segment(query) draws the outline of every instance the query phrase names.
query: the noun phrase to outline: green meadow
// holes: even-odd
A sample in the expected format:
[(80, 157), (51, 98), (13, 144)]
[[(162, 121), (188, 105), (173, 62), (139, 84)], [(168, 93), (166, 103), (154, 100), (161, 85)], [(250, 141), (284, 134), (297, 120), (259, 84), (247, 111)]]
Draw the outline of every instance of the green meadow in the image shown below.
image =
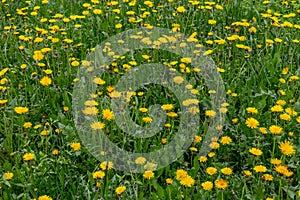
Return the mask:
[[(1, 0), (0, 7), (0, 200), (19, 199), (23, 200), (120, 199), (164, 199), (271, 200), (300, 199), (300, 79), (300, 2), (282, 0), (259, 1), (227, 0), (223, 1), (169, 0), (158, 1), (126, 0), (112, 1), (104, 0)], [(167, 164), (168, 156), (161, 157), (161, 163), (167, 163), (162, 167), (152, 160), (142, 156), (133, 159), (126, 169), (120, 170), (123, 156), (113, 151), (91, 151), (97, 143), (98, 134), (103, 134), (107, 139), (126, 152), (144, 153), (167, 149), (182, 131), (182, 119), (189, 120), (183, 127), (187, 129), (196, 123), (191, 135), (182, 133), (183, 137), (191, 141), (182, 152), (177, 148), (173, 151), (178, 157)], [(124, 87), (132, 80), (139, 84), (148, 79), (155, 82), (138, 86), (124, 94), (119, 91), (118, 82), (123, 81)], [(171, 73), (168, 81), (164, 81), (159, 70), (148, 71), (140, 65), (151, 67), (151, 63), (160, 63), (167, 74)], [(88, 83), (93, 84), (89, 89), (76, 93), (76, 88), (83, 80), (79, 72), (83, 72)], [(128, 134), (135, 127), (149, 131), (149, 137), (138, 137)], [(111, 38), (136, 29), (141, 31), (118, 40), (107, 42)], [(157, 27), (167, 31), (165, 35), (151, 35)], [(205, 62), (195, 62), (198, 57), (210, 63), (212, 68), (204, 68)], [(151, 48), (132, 49), (137, 43)], [(114, 104), (119, 98), (124, 98), (124, 104)], [(120, 121), (127, 118), (123, 128)], [(80, 130), (78, 123), (87, 127)], [(132, 78), (138, 72), (143, 75)], [(138, 174), (131, 170), (139, 168)], [(77, 102), (76, 97), (85, 97)], [(84, 138), (89, 139), (90, 143), (85, 143)], [(158, 110), (159, 114), (152, 114)]]

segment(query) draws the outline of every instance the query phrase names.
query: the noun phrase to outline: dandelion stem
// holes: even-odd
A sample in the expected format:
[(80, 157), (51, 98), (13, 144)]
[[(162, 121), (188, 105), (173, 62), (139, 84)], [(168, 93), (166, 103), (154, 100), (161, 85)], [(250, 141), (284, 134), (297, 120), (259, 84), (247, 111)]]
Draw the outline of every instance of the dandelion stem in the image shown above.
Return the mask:
[(273, 159), (274, 157), (275, 149), (276, 141), (276, 137), (274, 137), (273, 142), (272, 156)]

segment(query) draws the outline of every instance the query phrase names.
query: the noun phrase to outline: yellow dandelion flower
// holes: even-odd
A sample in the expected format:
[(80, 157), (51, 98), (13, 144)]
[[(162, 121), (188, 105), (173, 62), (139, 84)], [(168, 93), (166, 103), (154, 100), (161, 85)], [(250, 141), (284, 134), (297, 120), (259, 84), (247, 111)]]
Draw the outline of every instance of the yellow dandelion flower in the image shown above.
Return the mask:
[(271, 125), (269, 128), (269, 130), (272, 134), (277, 135), (282, 133), (283, 132), (283, 128), (277, 125)]
[(115, 25), (115, 28), (118, 29), (122, 28), (122, 24), (119, 23)]
[(176, 180), (180, 180), (187, 176), (188, 175), (187, 171), (183, 170), (184, 169), (180, 169), (176, 171)]
[(144, 165), (146, 162), (146, 158), (142, 157), (138, 157), (137, 159), (136, 157), (135, 163), (139, 165)]
[(254, 148), (252, 148), (248, 151), (251, 153), (256, 156), (259, 156), (263, 154), (263, 153), (260, 149)]
[(276, 105), (272, 107), (271, 106), (271, 111), (274, 112), (283, 112), (283, 109), (281, 105)]
[(223, 138), (222, 136), (220, 140), (221, 144), (226, 145), (230, 144), (232, 141), (232, 139), (228, 136), (223, 136)]
[(0, 100), (0, 104), (4, 104), (8, 102), (8, 100)]
[(114, 115), (112, 111), (109, 109), (104, 109), (102, 112), (103, 118), (109, 121), (113, 119), (114, 119)]
[(120, 186), (118, 187), (117, 187), (115, 191), (117, 195), (121, 195), (126, 189), (126, 186)]
[(238, 118), (234, 118), (233, 120), (232, 118), (232, 122), (235, 124), (237, 124), (239, 120)]
[(106, 83), (103, 79), (99, 78), (94, 78), (93, 82), (99, 85), (104, 85)]
[(86, 107), (82, 110), (83, 114), (88, 115), (97, 115), (99, 111), (98, 108), (94, 107)]
[(247, 126), (247, 127), (252, 128), (250, 129), (257, 128), (259, 126), (259, 122), (254, 118), (250, 117), (249, 119), (248, 117), (245, 123)]
[(47, 76), (44, 76), (40, 81), (41, 84), (45, 86), (49, 86), (52, 82), (52, 79)]
[(23, 156), (23, 160), (25, 161), (29, 161), (34, 159), (35, 158), (35, 154), (31, 153), (25, 153)]
[(225, 174), (226, 175), (231, 175), (233, 173), (231, 168), (226, 167), (221, 169), (221, 173)]
[(264, 166), (262, 165), (258, 165), (253, 168), (255, 172), (266, 172), (267, 170), (268, 169)]
[(182, 6), (179, 6), (177, 9), (178, 12), (181, 13), (185, 12), (186, 9)]
[(252, 176), (252, 172), (248, 170), (244, 170), (243, 172), (246, 176), (251, 177)]
[(173, 78), (173, 80), (176, 84), (180, 84), (184, 82), (184, 78), (180, 76), (177, 76)]
[(15, 106), (14, 111), (19, 114), (24, 114), (28, 112), (30, 110), (26, 107), (24, 107), (18, 106), (20, 107), (16, 107)]
[(297, 116), (298, 113), (294, 110), (291, 108), (287, 108), (286, 107), (285, 112), (292, 116)]
[(32, 127), (32, 123), (30, 122), (25, 122), (23, 125), (24, 128), (28, 128)]
[(144, 113), (148, 111), (148, 109), (143, 107), (138, 109), (140, 110), (138, 111), (140, 111)]
[(280, 119), (287, 121), (291, 119), (291, 116), (289, 114), (283, 113), (285, 114), (281, 114), (279, 115)]
[(58, 155), (59, 151), (56, 149), (55, 148), (52, 152), (53, 155)]
[(44, 196), (40, 196), (39, 195), (38, 200), (52, 200), (52, 198), (46, 195), (42, 195)]
[(75, 151), (77, 151), (81, 149), (81, 144), (79, 143), (74, 142), (70, 144), (71, 148)]
[(10, 172), (7, 172), (3, 175), (5, 175), (5, 180), (7, 180), (7, 181), (12, 179), (14, 175), (14, 174)]
[(194, 142), (197, 143), (201, 142), (202, 141), (202, 137), (197, 135), (196, 135), (194, 139)]
[(150, 117), (144, 117), (143, 116), (142, 121), (146, 123), (151, 123), (152, 122), (152, 118)]
[(271, 162), (270, 160), (271, 164), (276, 165), (278, 165), (282, 163), (280, 159), (274, 158), (272, 160), (271, 158)]
[(186, 176), (180, 180), (180, 184), (184, 186), (189, 187), (193, 186), (195, 184), (195, 180), (190, 176), (188, 175)]
[(280, 142), (279, 147), (280, 150), (282, 154), (289, 156), (290, 156), (296, 153), (295, 147), (290, 143), (290, 141), (285, 140), (284, 142)]
[(213, 175), (217, 173), (217, 169), (214, 167), (209, 167), (206, 169), (206, 173), (210, 175)]
[(177, 113), (173, 112), (169, 112), (168, 111), (167, 116), (172, 117), (177, 117), (179, 115)]
[(43, 53), (40, 51), (35, 51), (33, 57), (34, 60), (39, 61), (43, 59), (44, 57)]
[(106, 125), (102, 122), (94, 122), (89, 126), (94, 130), (100, 130), (104, 128), (105, 126)]
[(273, 180), (273, 176), (269, 174), (265, 174), (262, 176), (262, 180), (263, 179), (267, 181), (272, 181)]
[(169, 178), (167, 178), (166, 181), (167, 184), (169, 185), (173, 183), (173, 179)]
[(93, 12), (94, 14), (98, 15), (102, 14), (102, 10), (98, 9), (94, 9)]
[(208, 20), (208, 24), (215, 25), (217, 21), (215, 20)]
[(281, 165), (276, 165), (274, 168), (274, 170), (280, 174), (283, 174), (287, 172), (288, 171), (288, 167), (285, 165), (283, 165), (279, 164)]
[(154, 173), (151, 171), (145, 171), (143, 174), (143, 176), (144, 178), (149, 180), (154, 177)]
[(204, 56), (205, 56), (209, 55), (213, 53), (213, 50), (208, 50), (204, 52), (203, 55)]
[(207, 191), (212, 189), (213, 187), (213, 183), (210, 181), (205, 181), (207, 182), (203, 182), (201, 185), (204, 190), (208, 190)]
[(93, 178), (96, 179), (101, 179), (105, 177), (105, 172), (101, 170), (97, 171), (96, 171), (92, 173)]
[(216, 114), (216, 112), (212, 110), (206, 110), (205, 113), (206, 116), (209, 117), (214, 117)]
[(113, 163), (110, 161), (105, 161), (100, 164), (100, 168), (103, 170), (111, 170), (113, 167)]
[(218, 178), (215, 182), (215, 186), (219, 189), (226, 189), (228, 186), (228, 182), (225, 180), (221, 178), (219, 180)]
[(250, 107), (246, 108), (246, 111), (249, 113), (253, 114), (257, 114), (258, 112), (259, 111), (255, 108), (253, 107)]

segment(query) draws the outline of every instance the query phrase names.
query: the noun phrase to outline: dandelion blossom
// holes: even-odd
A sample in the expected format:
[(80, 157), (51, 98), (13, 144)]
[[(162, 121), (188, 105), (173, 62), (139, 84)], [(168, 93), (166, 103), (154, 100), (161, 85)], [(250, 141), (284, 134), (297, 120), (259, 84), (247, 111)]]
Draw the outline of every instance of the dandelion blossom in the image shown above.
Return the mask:
[(259, 122), (254, 118), (250, 117), (252, 118), (248, 118), (245, 123), (247, 126), (247, 127), (252, 128), (250, 129), (257, 128), (259, 126)]
[(186, 186), (186, 187), (190, 187), (194, 185), (195, 184), (195, 180), (190, 176), (189, 175), (181, 179), (180, 184)]
[(26, 107), (16, 107), (15, 106), (14, 111), (19, 114), (23, 114), (27, 113), (29, 109)]
[(289, 156), (290, 156), (296, 153), (295, 147), (290, 143), (290, 141), (285, 140), (284, 142), (280, 142), (279, 147), (280, 150), (282, 154)]
[(103, 118), (109, 121), (113, 119), (114, 119), (114, 115), (112, 111), (108, 109), (104, 109), (102, 112)]
[(254, 148), (252, 148), (248, 151), (251, 153), (256, 156), (259, 156), (263, 154), (263, 153), (260, 149)]
[(70, 144), (71, 148), (75, 151), (76, 151), (80, 150), (81, 146), (81, 144), (79, 143), (74, 142)]
[(181, 13), (185, 12), (186, 9), (182, 6), (181, 6), (177, 8), (177, 11)]
[(126, 189), (126, 186), (120, 186), (118, 187), (117, 187), (115, 191), (117, 195), (121, 195)]
[(151, 171), (145, 171), (143, 175), (144, 178), (149, 180), (154, 177), (154, 173)]
[(31, 153), (25, 153), (23, 156), (23, 160), (25, 161), (29, 161), (34, 159), (35, 158), (35, 154)]
[(210, 175), (213, 175), (217, 173), (217, 169), (213, 167), (209, 167), (206, 169), (206, 173)]
[(8, 173), (5, 173), (5, 180), (9, 180), (13, 178), (12, 177), (14, 176), (14, 174), (10, 172), (6, 172)]
[(52, 198), (46, 195), (42, 195), (44, 196), (40, 196), (39, 195), (38, 200), (52, 200)]
[(266, 172), (267, 170), (268, 169), (264, 166), (262, 165), (258, 165), (253, 168), (255, 172)]
[(218, 178), (215, 182), (216, 187), (219, 189), (224, 189), (228, 187), (228, 182), (225, 180), (221, 178), (219, 180)]
[(209, 181), (205, 181), (207, 182), (204, 182), (200, 185), (202, 186), (204, 190), (211, 190), (213, 187), (213, 183)]
[(283, 132), (283, 128), (279, 127), (281, 126), (275, 125), (271, 125), (269, 128), (269, 130), (272, 134), (277, 135), (282, 133)]
[(179, 180), (180, 180), (188, 175), (187, 171), (183, 170), (184, 169), (180, 169), (176, 171), (176, 179)]
[(94, 172), (92, 175), (94, 179), (101, 179), (105, 177), (105, 172), (101, 170)]

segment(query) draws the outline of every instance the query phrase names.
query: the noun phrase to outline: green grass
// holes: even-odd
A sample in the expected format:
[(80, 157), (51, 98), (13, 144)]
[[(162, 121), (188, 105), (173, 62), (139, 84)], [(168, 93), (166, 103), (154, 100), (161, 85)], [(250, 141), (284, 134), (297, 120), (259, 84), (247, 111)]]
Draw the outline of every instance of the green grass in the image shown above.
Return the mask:
[[(300, 39), (299, 23), (300, 5), (297, 1), (258, 1), (254, 3), (246, 1), (223, 1), (210, 6), (208, 2), (200, 1), (195, 5), (186, 1), (153, 1), (153, 8), (138, 0), (134, 5), (124, 0), (115, 5), (110, 5), (107, 0), (94, 4), (88, 0), (66, 1), (50, 1), (44, 5), (41, 0), (32, 1), (2, 0), (0, 8), (0, 142), (0, 199), (32, 199), (47, 195), (53, 199), (265, 199), (300, 199), (300, 183), (299, 159), (300, 145), (299, 135), (300, 119), (299, 70), (300, 62), (299, 49)], [(73, 149), (70, 145), (75, 142), (81, 142), (74, 123), (72, 105), (73, 88), (76, 83), (77, 73), (83, 62), (96, 46), (110, 37), (127, 30), (144, 27), (148, 25), (170, 29), (189, 36), (196, 32), (195, 38), (208, 50), (213, 50), (211, 56), (218, 68), (225, 69), (221, 73), (226, 92), (227, 112), (221, 135), (230, 137), (233, 141), (227, 145), (218, 140), (219, 148), (211, 149), (206, 162), (198, 162), (199, 154), (188, 149), (181, 157), (167, 167), (154, 171), (154, 177), (149, 180), (138, 174), (119, 171), (115, 169), (103, 170), (106, 176), (101, 179), (93, 178), (93, 173), (101, 170), (100, 163), (82, 143), (79, 150)], [(211, 110), (209, 89), (200, 76), (192, 70), (192, 65), (180, 66), (182, 57), (166, 51), (155, 49), (144, 49), (130, 52), (112, 62), (102, 76), (106, 83), (95, 90), (101, 94), (97, 98), (99, 112), (98, 119), (105, 123), (104, 131), (112, 142), (126, 150), (138, 152), (148, 152), (165, 147), (161, 139), (166, 139), (169, 144), (178, 130), (180, 118), (167, 117), (167, 121), (172, 127), (163, 127), (161, 132), (147, 139), (139, 139), (125, 134), (115, 122), (104, 119), (101, 115), (102, 110), (110, 107), (110, 98), (107, 86), (115, 86), (121, 78), (127, 74), (126, 65), (134, 69), (139, 65), (149, 63), (162, 63), (175, 69), (198, 90), (197, 99), (199, 100), (200, 122), (199, 130), (196, 134), (204, 139), (208, 124), (214, 119), (205, 115), (205, 110)], [(150, 84), (138, 89), (128, 104), (132, 121), (144, 127), (148, 126), (141, 118), (150, 114), (142, 112), (138, 109), (155, 104), (173, 104), (175, 113), (181, 114), (180, 102), (169, 89), (156, 84)], [(195, 182), (191, 187), (183, 186), (181, 180), (176, 180), (176, 171), (184, 168)], [(291, 156), (285, 155), (278, 147), (285, 140), (290, 141), (295, 151)], [(277, 157), (292, 175), (279, 173), (270, 161)], [(39, 61), (33, 60), (34, 52), (50, 47), (49, 53), (43, 53), (44, 58)], [(270, 110), (280, 100), (285, 100), (284, 111), (276, 113)], [(251, 116), (259, 121), (259, 127), (251, 129), (245, 123)], [(220, 178), (225, 179), (229, 185), (224, 189), (218, 189), (214, 182)], [(268, 130), (271, 125), (278, 125), (284, 130), (276, 136)], [(17, 114), (13, 109), (18, 106), (28, 107), (29, 111), (24, 114)], [(50, 85), (44, 87), (39, 81), (47, 75), (52, 81)], [(214, 185), (211, 190), (204, 190), (201, 184), (210, 180)], [(260, 149), (264, 154), (255, 157), (248, 150), (252, 148)], [(24, 161), (23, 157), (25, 153), (35, 153), (35, 158), (30, 161)], [(266, 166), (267, 172), (257, 173), (253, 168), (258, 165)], [(206, 174), (207, 167), (214, 167), (218, 170), (215, 175)], [(122, 185), (127, 186), (123, 194), (117, 195), (115, 189)], [(227, 166), (234, 172), (230, 175), (225, 175), (220, 170)], [(247, 107), (256, 107), (259, 113), (253, 114), (247, 112)], [(204, 142), (193, 142), (191, 146), (200, 149)], [(286, 121), (279, 117), (286, 112), (292, 119)], [(272, 175), (273, 180), (267, 181), (262, 178), (264, 174)], [(251, 177), (244, 175), (244, 169), (253, 172)], [(186, 10), (182, 13), (177, 11), (178, 6), (183, 6)], [(31, 122), (32, 126), (27, 128), (23, 126), (25, 122)], [(98, 15), (92, 12), (97, 8), (103, 12)], [(225, 44), (217, 44), (216, 40), (225, 39)], [(174, 179), (172, 184), (165, 183), (167, 178)], [(267, 129), (267, 134), (260, 133), (263, 126)], [(235, 34), (239, 36), (234, 41), (229, 38)], [(8, 172), (14, 173), (11, 179), (6, 176)], [(216, 24), (207, 23), (211, 19), (216, 20)], [(43, 38), (42, 42), (35, 42), (35, 38)], [(294, 116), (286, 107), (297, 112)], [(47, 135), (40, 134), (44, 130), (49, 130)], [(142, 19), (138, 23), (129, 18)], [(246, 49), (240, 48), (236, 44), (243, 44)], [(52, 73), (46, 74), (45, 69), (51, 69)], [(250, 27), (255, 27), (256, 32), (249, 31)], [(75, 67), (73, 61), (78, 61), (80, 65)], [(134, 15), (128, 15), (127, 11), (134, 11)], [(23, 9), (24, 14), (18, 13), (18, 9)], [(116, 24), (122, 24), (122, 28), (116, 28)], [(53, 150), (58, 150), (58, 155), (53, 154)], [(178, 24), (180, 28), (176, 30), (174, 24)], [(149, 55), (146, 60), (142, 55)], [(232, 122), (236, 117), (239, 122)], [(129, 63), (134, 60), (137, 65)], [(40, 19), (48, 19), (43, 23)], [(70, 43), (64, 39), (72, 39)], [(272, 44), (268, 43), (268, 39), (272, 40)], [(288, 67), (287, 73), (282, 72)], [(84, 3), (91, 4), (84, 7)], [(48, 21), (55, 18), (55, 22)]]

